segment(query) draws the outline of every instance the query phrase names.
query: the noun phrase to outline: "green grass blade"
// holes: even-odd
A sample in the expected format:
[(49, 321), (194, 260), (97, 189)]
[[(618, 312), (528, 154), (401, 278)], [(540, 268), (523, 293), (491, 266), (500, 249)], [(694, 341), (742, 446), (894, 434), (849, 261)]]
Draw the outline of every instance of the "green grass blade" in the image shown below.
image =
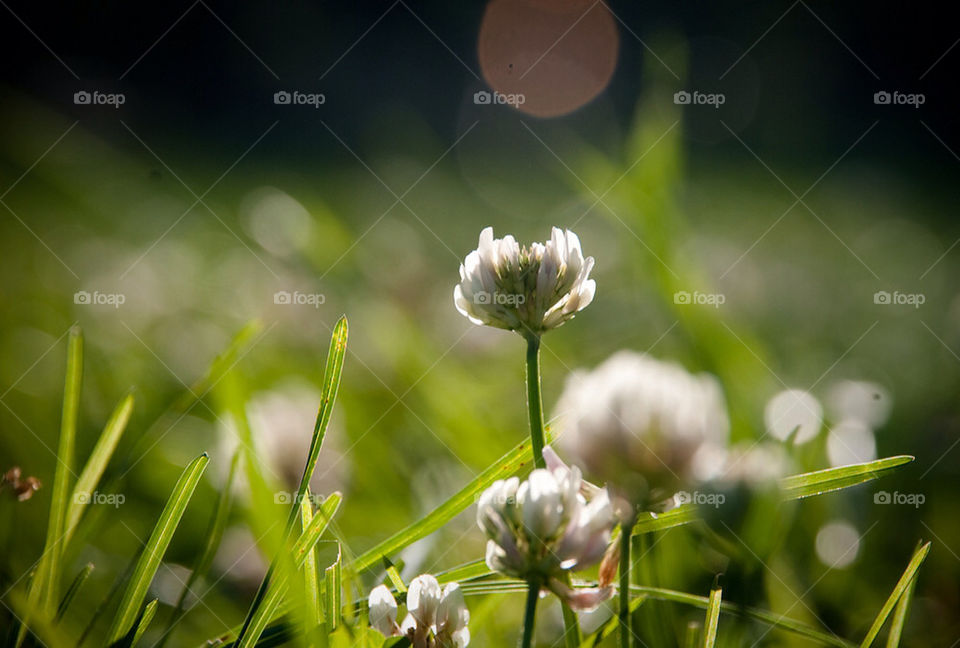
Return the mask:
[[(591, 635), (583, 639), (580, 644), (580, 648), (594, 648), (600, 646), (603, 640), (615, 634), (619, 627), (619, 618), (615, 615), (609, 621)], [(631, 615), (647, 600), (641, 596), (630, 600), (628, 609)]]
[(209, 460), (207, 454), (203, 453), (189, 464), (182, 473), (169, 498), (138, 560), (119, 607), (108, 636), (111, 643), (123, 637), (133, 625), (150, 585), (177, 527)]
[(69, 498), (70, 479), (74, 476), (73, 463), (83, 364), (83, 338), (80, 328), (75, 326), (70, 331), (69, 336), (61, 424), (48, 524), (44, 548), (27, 595), (28, 616), (24, 617), (14, 645), (19, 648), (28, 631), (30, 616), (37, 613), (46, 619), (53, 619), (59, 594), (61, 559), (63, 555), (64, 528)]
[(893, 618), (887, 640), (886, 648), (898, 648), (905, 624), (909, 608), (910, 603), (917, 578), (915, 576), (910, 582), (907, 588), (899, 600), (895, 609)]
[[(305, 636), (311, 636), (322, 622), (320, 582), (319, 584), (316, 552), (312, 549), (306, 553), (303, 569), (304, 605)], [(303, 499), (300, 504), (301, 512), (301, 522), (303, 533), (309, 528), (314, 516), (311, 502), (309, 497)]]
[(104, 472), (125, 429), (133, 410), (134, 398), (132, 394), (128, 394), (116, 407), (104, 428), (74, 487), (67, 511), (64, 544), (69, 541)]
[(701, 640), (700, 644), (701, 648), (713, 648), (715, 644), (717, 636), (719, 619), (722, 601), (722, 588), (715, 586), (711, 591), (709, 597), (705, 624), (701, 636)]
[(489, 576), (493, 573), (486, 564), (484, 559), (478, 559), (450, 569), (435, 573), (439, 582), (443, 583), (452, 582), (459, 582)]
[[(335, 325), (331, 338), (324, 374), (324, 378), (321, 393), (321, 399), (306, 463), (299, 485), (297, 495), (291, 507), (285, 527), (282, 543), (286, 544), (292, 532), (299, 513), (299, 503), (305, 496), (316, 465), (338, 391), (345, 357), (348, 334), (348, 323), (346, 317), (342, 316)], [(270, 581), (276, 568), (276, 561), (274, 559), (260, 585), (245, 619), (238, 639), (238, 643), (245, 638), (252, 620), (268, 591)]]
[(227, 478), (223, 486), (205, 536), (206, 540), (204, 548), (194, 565), (183, 589), (180, 594), (163, 636), (158, 644), (158, 648), (162, 648), (170, 637), (175, 626), (183, 616), (186, 599), (192, 590), (193, 585), (207, 574), (219, 547), (226, 528), (231, 507), (233, 488), (241, 457), (242, 448), (238, 448), (232, 458)]
[(44, 602), (43, 607), (46, 613), (50, 615), (59, 596), (60, 564), (63, 553), (63, 533), (69, 499), (69, 483), (73, 475), (73, 463), (83, 364), (83, 338), (79, 327), (74, 327), (69, 334), (68, 353), (59, 445), (57, 456), (58, 460), (55, 472), (47, 537), (45, 548), (47, 559), (41, 583), (43, 590), (42, 598)]
[(158, 600), (154, 599), (147, 604), (136, 627), (136, 629), (131, 646), (136, 646), (150, 624), (156, 612)]
[[(529, 439), (518, 445), (469, 483), (453, 496), (419, 521), (396, 533), (356, 558), (351, 567), (357, 574), (380, 562), (383, 557), (388, 557), (414, 542), (434, 532), (475, 502), (483, 490), (499, 479), (505, 479), (532, 462), (532, 455)], [(548, 444), (553, 440), (548, 429)]]
[[(720, 607), (721, 613), (736, 616), (749, 618), (780, 630), (816, 641), (820, 644), (837, 648), (856, 648), (856, 644), (772, 612), (728, 602), (721, 602)], [(708, 611), (710, 603), (709, 598), (669, 589), (645, 586), (631, 585), (630, 592), (641, 599), (668, 601), (691, 606)], [(504, 593), (525, 593), (528, 585), (522, 580), (510, 579), (500, 579), (462, 583), (461, 588), (465, 596), (471, 596)], [(589, 583), (574, 581), (574, 586), (588, 585)], [(614, 618), (614, 628), (618, 619)], [(495, 576), (491, 571), (490, 575)]]
[(919, 548), (913, 555), (907, 567), (888, 598), (881, 609), (861, 644), (861, 648), (869, 648), (873, 643), (887, 618), (899, 600), (904, 594), (916, 576), (919, 569), (929, 552), (932, 543), (928, 542)]
[[(254, 611), (249, 623), (243, 627), (235, 643), (238, 648), (252, 648), (257, 645), (262, 633), (272, 621), (285, 593), (289, 574), (282, 568), (276, 572), (259, 604)], [(299, 568), (325, 531), (339, 508), (342, 498), (338, 492), (329, 496), (318, 509), (310, 524), (293, 545), (292, 552), (294, 568)]]
[(698, 519), (696, 505), (690, 504), (683, 504), (664, 513), (655, 514), (649, 513), (644, 513), (639, 516), (633, 530), (633, 535), (637, 535), (650, 532), (659, 531), (690, 523)]
[(86, 581), (94, 569), (94, 563), (87, 563), (80, 571), (74, 579), (64, 595), (58, 607), (54, 622), (56, 623), (60, 621), (72, 602), (79, 590)]
[(865, 463), (844, 466), (791, 476), (781, 480), (782, 495), (784, 499), (789, 500), (799, 499), (842, 489), (875, 479), (898, 467), (913, 461), (915, 457), (907, 455), (899, 455)]
[(325, 570), (324, 591), (325, 589), (324, 606), (328, 632), (334, 632), (339, 625), (342, 606), (342, 557), (341, 546), (338, 541), (338, 553), (335, 562)]

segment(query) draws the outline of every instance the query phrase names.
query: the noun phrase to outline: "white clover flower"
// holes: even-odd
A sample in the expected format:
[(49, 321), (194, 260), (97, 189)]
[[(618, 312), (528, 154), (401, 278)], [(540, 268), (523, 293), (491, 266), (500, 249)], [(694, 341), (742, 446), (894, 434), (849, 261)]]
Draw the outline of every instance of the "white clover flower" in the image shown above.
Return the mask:
[(398, 606), (387, 586), (380, 584), (371, 591), (368, 601), (370, 626), (387, 636), (393, 636), (397, 629), (396, 619)]
[(576, 371), (568, 380), (556, 409), (560, 446), (591, 475), (606, 483), (615, 497), (621, 520), (630, 514), (635, 506), (651, 506), (669, 497), (704, 471), (703, 461), (711, 456), (711, 451), (726, 446), (729, 425), (721, 389), (717, 380), (708, 374), (692, 375), (678, 365), (659, 361), (640, 353), (620, 350), (591, 372)]
[(396, 622), (398, 605), (386, 585), (379, 585), (371, 591), (368, 601), (370, 626), (387, 636), (406, 636), (414, 648), (465, 648), (470, 642), (469, 621), (469, 611), (465, 604), (462, 592), (457, 583), (449, 583), (442, 587), (434, 576), (424, 573), (411, 581), (406, 594), (407, 615), (399, 626)]
[(511, 235), (495, 240), (492, 227), (486, 227), (480, 234), (478, 248), (469, 254), (460, 268), (461, 282), (454, 288), (454, 301), (457, 309), (472, 322), (520, 332), (526, 335), (536, 335), (561, 325), (592, 302), (595, 292), (595, 282), (588, 277), (595, 260), (591, 257), (583, 258), (579, 238), (572, 231), (553, 228), (550, 241), (521, 248)]
[[(514, 577), (537, 580), (577, 609), (591, 609), (613, 594), (611, 587), (573, 590), (565, 584), (565, 572), (591, 566), (602, 558), (610, 542), (614, 517), (606, 490), (591, 487), (583, 481), (579, 468), (564, 465), (550, 448), (546, 446), (543, 452), (550, 468), (534, 470), (522, 484), (516, 477), (495, 482), (479, 497), (477, 523), (488, 537), (486, 562), (491, 569)], [(593, 493), (593, 497), (588, 501), (583, 492)]]

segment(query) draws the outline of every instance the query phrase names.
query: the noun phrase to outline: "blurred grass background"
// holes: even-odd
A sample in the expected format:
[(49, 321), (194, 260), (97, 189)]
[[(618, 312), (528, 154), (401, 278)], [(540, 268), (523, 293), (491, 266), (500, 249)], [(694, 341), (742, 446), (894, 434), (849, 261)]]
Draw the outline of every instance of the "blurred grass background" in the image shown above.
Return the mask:
[[(647, 575), (661, 585), (705, 594), (716, 571), (728, 572), (725, 599), (772, 609), (854, 639), (864, 633), (921, 538), (933, 540), (908, 623), (909, 646), (950, 645), (960, 634), (957, 408), (960, 375), (954, 165), (943, 108), (951, 62), (928, 79), (929, 113), (883, 112), (870, 102), (873, 80), (802, 6), (745, 59), (729, 114), (714, 115), (673, 105), (672, 93), (709, 75), (717, 51), (741, 53), (788, 7), (749, 9), (755, 26), (719, 21), (654, 8), (656, 29), (647, 26), (641, 9), (612, 6), (662, 61), (622, 29), (620, 59), (608, 92), (573, 115), (547, 121), (470, 101), (479, 84), (399, 5), (326, 83), (314, 80), (389, 4), (376, 11), (292, 8), (269, 19), (301, 36), (283, 48), (258, 28), (252, 9), (216, 10), (297, 87), (320, 87), (328, 102), (319, 110), (271, 105), (275, 80), (200, 5), (130, 75), (127, 106), (82, 112), (68, 100), (78, 84), (14, 22), (3, 28), (33, 64), (10, 72), (2, 92), (0, 260), (0, 470), (14, 465), (52, 484), (67, 330), (75, 322), (85, 329), (86, 351), (78, 456), (85, 457), (114, 404), (132, 387), (138, 399), (129, 430), (106, 476), (127, 499), (115, 509), (99, 505), (81, 527), (87, 545), (69, 558), (68, 575), (90, 561), (97, 566), (72, 620), (80, 628), (138, 551), (182, 466), (204, 449), (212, 455), (208, 477), (179, 529), (154, 587), (163, 605), (172, 605), (200, 543), (230, 456), (222, 438), (245, 408), (256, 433), (309, 420), (332, 324), (345, 312), (351, 321), (350, 348), (320, 486), (346, 494), (338, 531), (357, 552), (430, 510), (526, 434), (521, 339), (472, 326), (452, 308), (458, 266), (486, 224), (525, 241), (545, 239), (551, 225), (573, 227), (596, 262), (597, 300), (574, 321), (546, 337), (543, 361), (545, 407), (550, 413), (567, 374), (627, 347), (718, 374), (725, 386), (737, 440), (761, 437), (765, 401), (786, 386), (810, 390), (822, 401), (840, 379), (873, 381), (891, 393), (892, 415), (876, 433), (877, 455), (915, 454), (916, 463), (877, 484), (798, 504), (757, 525), (737, 516), (710, 521), (716, 537), (683, 527), (651, 540)], [(206, 592), (172, 642), (192, 646), (241, 620), (271, 546), (271, 522), (285, 507), (254, 516), (242, 492)], [(26, 503), (0, 498), (0, 592), (20, 582), (42, 547), (50, 491), (42, 489)], [(483, 555), (472, 511), (404, 553), (405, 576), (446, 568)], [(103, 85), (162, 32), (136, 26), (111, 58), (103, 43), (64, 57)], [(261, 323), (227, 375), (182, 414), (167, 411), (251, 319)], [(475, 645), (499, 645), (519, 624), (517, 601), (471, 600)], [(479, 10), (432, 6), (417, 9), (470, 65)], [(855, 561), (833, 570), (818, 559), (814, 541), (826, 522), (846, 519), (862, 536)], [(801, 469), (827, 467), (824, 433), (793, 456)], [(874, 505), (875, 490), (925, 495), (919, 508)], [(922, 307), (875, 305), (878, 290), (924, 294)], [(724, 294), (720, 308), (674, 304), (680, 290)], [(81, 290), (124, 294), (122, 306), (75, 304)], [(274, 304), (277, 291), (324, 295), (319, 306)], [(309, 50), (297, 12), (316, 20), (324, 55)], [(701, 612), (650, 602), (676, 628)], [(857, 37), (854, 49), (879, 66), (887, 51)], [(759, 629), (730, 629), (727, 646), (758, 640)], [(544, 642), (560, 633), (558, 608), (540, 623)], [(273, 490), (291, 490), (280, 467), (265, 475)], [(341, 16), (352, 37), (334, 38), (333, 16)], [(830, 49), (806, 61), (808, 37)], [(28, 24), (45, 24), (35, 10), (15, 7)], [(768, 645), (806, 645), (772, 633)], [(829, 99), (846, 92), (860, 94), (835, 106)], [(219, 53), (209, 61), (195, 58), (204, 47)], [(830, 23), (850, 26), (842, 11)], [(192, 41), (189, 57), (176, 47)]]

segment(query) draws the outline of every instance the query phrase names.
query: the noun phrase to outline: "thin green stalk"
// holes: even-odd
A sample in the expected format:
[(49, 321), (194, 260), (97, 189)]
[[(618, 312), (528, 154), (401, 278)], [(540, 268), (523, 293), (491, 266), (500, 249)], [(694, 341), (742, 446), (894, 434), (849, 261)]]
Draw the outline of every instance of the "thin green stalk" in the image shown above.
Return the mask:
[(630, 642), (630, 617), (629, 602), (631, 555), (631, 540), (635, 518), (631, 518), (621, 525), (621, 550), (619, 570), (619, 611), (620, 633), (620, 648), (629, 648)]
[(532, 333), (527, 336), (526, 371), (527, 393), (528, 407), (531, 439), (535, 468), (546, 468), (543, 456), (544, 439), (541, 388), (540, 373), (540, 336)]
[(524, 621), (524, 627), (521, 648), (531, 648), (532, 642), (534, 632), (536, 608), (539, 597), (540, 583), (535, 579), (530, 579), (528, 586), (528, 591)]

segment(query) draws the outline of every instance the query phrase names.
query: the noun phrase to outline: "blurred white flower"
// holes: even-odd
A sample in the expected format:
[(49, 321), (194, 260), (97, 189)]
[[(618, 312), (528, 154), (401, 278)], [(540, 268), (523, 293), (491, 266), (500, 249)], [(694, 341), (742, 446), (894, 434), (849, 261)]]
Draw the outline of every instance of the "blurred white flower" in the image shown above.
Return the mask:
[(460, 268), (461, 282), (454, 288), (454, 301), (457, 309), (472, 322), (534, 335), (561, 325), (592, 302), (595, 292), (595, 282), (588, 277), (595, 260), (591, 257), (583, 258), (579, 238), (572, 231), (553, 228), (550, 242), (534, 243), (522, 248), (511, 235), (495, 240), (492, 227), (486, 227), (480, 234), (478, 248), (469, 254)]
[(662, 362), (634, 351), (619, 351), (590, 372), (577, 371), (570, 376), (556, 408), (559, 444), (577, 464), (582, 465), (588, 474), (606, 483), (612, 494), (616, 496), (618, 515), (630, 515), (634, 506), (650, 506), (668, 498), (682, 486), (708, 471), (701, 464), (711, 456), (710, 450), (725, 447), (730, 426), (718, 380), (708, 374), (692, 375), (677, 364)]
[(830, 429), (827, 439), (827, 454), (831, 466), (835, 467), (857, 463), (871, 462), (877, 458), (876, 442), (873, 431), (869, 425), (860, 419), (848, 419), (841, 421)]
[(813, 395), (806, 391), (798, 389), (789, 389), (780, 392), (769, 400), (765, 408), (764, 417), (767, 431), (775, 438), (784, 442), (793, 435), (793, 442), (799, 445), (814, 439), (818, 434), (822, 426), (823, 411), (819, 402)]
[[(321, 396), (319, 391), (311, 385), (301, 382), (295, 382), (282, 385), (270, 391), (255, 393), (246, 406), (253, 443), (253, 449), (264, 466), (265, 477), (294, 492), (299, 483), (307, 458)], [(340, 433), (334, 423), (327, 431), (310, 486), (312, 493), (327, 493), (342, 488), (347, 476), (348, 462), (342, 459), (340, 448)], [(232, 421), (221, 430), (219, 455), (225, 459), (219, 463), (224, 468), (219, 477), (224, 480), (229, 459), (240, 444), (238, 433)], [(241, 490), (245, 479), (242, 471), (237, 480)]]
[(583, 482), (579, 468), (565, 466), (547, 446), (543, 452), (550, 468), (534, 470), (522, 484), (516, 477), (495, 482), (479, 497), (477, 517), (478, 524), (488, 537), (486, 562), (491, 569), (517, 578), (536, 579), (577, 609), (591, 609), (613, 594), (610, 587), (572, 590), (565, 583), (565, 572), (591, 566), (602, 558), (610, 542), (614, 519), (606, 489), (597, 489), (589, 502), (582, 493), (590, 488)]
[(449, 583), (442, 587), (433, 575), (423, 574), (411, 580), (406, 595), (407, 614), (401, 625), (396, 625), (397, 604), (393, 596), (385, 585), (379, 585), (371, 591), (368, 601), (370, 625), (386, 636), (407, 636), (414, 648), (465, 648), (470, 642), (469, 621), (469, 611), (465, 604), (462, 592), (457, 583)]
[(844, 380), (831, 385), (827, 394), (826, 401), (832, 420), (838, 421), (847, 420), (857, 420), (874, 429), (881, 427), (888, 419), (892, 405), (892, 400), (889, 392), (879, 384), (863, 381)]

